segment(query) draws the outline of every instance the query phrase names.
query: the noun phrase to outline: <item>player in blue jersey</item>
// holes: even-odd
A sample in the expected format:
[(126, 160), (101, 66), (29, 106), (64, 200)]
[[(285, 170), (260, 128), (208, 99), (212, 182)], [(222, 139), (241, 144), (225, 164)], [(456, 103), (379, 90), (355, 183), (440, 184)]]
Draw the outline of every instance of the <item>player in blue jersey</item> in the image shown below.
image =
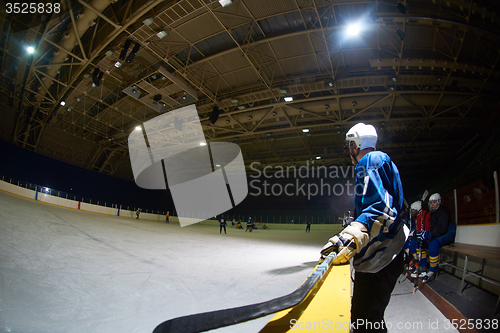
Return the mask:
[(338, 254), (333, 264), (340, 264), (349, 263), (352, 258), (355, 271), (354, 286), (351, 307), (351, 326), (355, 332), (387, 332), (384, 320), (384, 312), (389, 302), (391, 293), (404, 267), (403, 247), (405, 240), (401, 215), (404, 200), (403, 191), (398, 169), (387, 154), (376, 150), (377, 132), (373, 126), (362, 123), (358, 123), (349, 130), (346, 135), (345, 148), (350, 154), (356, 172), (355, 208), (353, 221), (338, 234), (332, 237), (321, 251), (322, 259), (332, 251)]

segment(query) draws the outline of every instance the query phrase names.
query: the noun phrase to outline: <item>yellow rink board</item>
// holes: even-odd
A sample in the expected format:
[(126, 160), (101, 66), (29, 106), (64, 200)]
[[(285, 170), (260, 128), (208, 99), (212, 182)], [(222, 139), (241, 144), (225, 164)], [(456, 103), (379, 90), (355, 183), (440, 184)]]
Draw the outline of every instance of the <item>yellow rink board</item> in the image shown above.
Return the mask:
[(297, 306), (278, 312), (259, 333), (298, 332), (322, 332), (334, 330), (336, 332), (349, 332), (351, 292), (350, 265), (343, 265), (339, 266), (332, 266), (322, 283), (318, 281), (318, 286)]

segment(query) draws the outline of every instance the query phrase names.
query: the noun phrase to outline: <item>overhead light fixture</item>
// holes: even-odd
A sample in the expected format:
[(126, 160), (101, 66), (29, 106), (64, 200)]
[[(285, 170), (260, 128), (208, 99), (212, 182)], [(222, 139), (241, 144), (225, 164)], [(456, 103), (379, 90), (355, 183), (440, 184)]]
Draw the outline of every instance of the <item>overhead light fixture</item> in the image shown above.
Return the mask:
[(237, 99), (231, 99), (230, 102), (234, 104), (236, 104), (240, 101)]
[(394, 82), (398, 80), (397, 79), (396, 77), (389, 77), (389, 80)]
[(316, 156), (316, 160), (322, 159), (321, 158), (321, 156)]
[(346, 31), (348, 36), (355, 36), (359, 35), (361, 29), (359, 24), (358, 23), (354, 23), (347, 26), (347, 30)]
[(29, 46), (28, 48), (27, 46), (27, 50), (26, 48), (28, 54), (33, 54), (35, 52), (35, 48), (33, 46)]
[(278, 91), (282, 94), (287, 94), (287, 90), (285, 89), (279, 89)]
[(293, 101), (293, 97), (286, 97), (284, 98), (285, 102), (289, 102)]
[(140, 131), (138, 130), (142, 130), (142, 126), (139, 125), (135, 127), (135, 130)]
[(308, 133), (309, 131), (309, 129), (305, 128), (301, 130), (303, 131), (301, 132)]
[(161, 39), (162, 39), (168, 35), (168, 32), (165, 30), (163, 30), (159, 32), (158, 31), (157, 36)]
[(113, 55), (114, 51), (115, 50), (112, 49), (108, 50), (105, 54), (106, 56), (111, 57)]
[(237, 109), (241, 110), (245, 109), (245, 106), (241, 105), (237, 107), (239, 108)]
[(154, 22), (154, 18), (152, 17), (146, 19), (142, 22), (147, 26), (149, 26)]
[(65, 106), (66, 102), (65, 104), (65, 101), (61, 101), (60, 104), (61, 106)]
[(199, 146), (200, 145), (201, 146), (205, 146), (208, 144), (205, 142), (200, 142)]
[(122, 63), (118, 61), (117, 61), (114, 66), (117, 68), (120, 68), (122, 65)]
[(226, 7), (232, 4), (232, 0), (219, 0), (219, 4), (220, 3), (222, 7)]

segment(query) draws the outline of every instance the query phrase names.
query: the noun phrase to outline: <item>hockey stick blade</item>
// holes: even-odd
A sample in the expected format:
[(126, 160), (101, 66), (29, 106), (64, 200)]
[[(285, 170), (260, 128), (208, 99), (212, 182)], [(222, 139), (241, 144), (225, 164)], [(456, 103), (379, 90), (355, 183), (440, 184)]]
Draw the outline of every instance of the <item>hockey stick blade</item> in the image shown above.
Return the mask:
[(428, 190), (425, 190), (424, 194), (423, 195), (421, 200), (422, 202), (425, 201), (425, 200), (427, 197), (429, 193)]
[(336, 258), (336, 253), (331, 252), (325, 259), (308, 277), (300, 287), (290, 294), (267, 301), (263, 302), (239, 307), (208, 312), (179, 317), (168, 320), (160, 324), (154, 329), (153, 333), (167, 333), (171, 332), (180, 333), (191, 333), (202, 332), (239, 323), (258, 318), (290, 308), (301, 303), (314, 287), (318, 281), (320, 281), (331, 266), (331, 262)]

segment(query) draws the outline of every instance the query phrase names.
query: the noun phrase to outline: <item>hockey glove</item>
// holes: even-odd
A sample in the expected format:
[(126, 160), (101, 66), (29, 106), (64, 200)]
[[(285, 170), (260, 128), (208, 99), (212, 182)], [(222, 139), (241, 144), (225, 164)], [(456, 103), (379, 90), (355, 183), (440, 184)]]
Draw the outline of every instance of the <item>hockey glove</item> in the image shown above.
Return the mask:
[(418, 242), (421, 242), (425, 240), (430, 240), (431, 236), (431, 232), (428, 230), (423, 230), (425, 231), (421, 231), (417, 234)]
[(369, 240), (369, 236), (366, 227), (362, 224), (358, 222), (352, 222), (351, 224), (338, 234), (332, 237), (326, 245), (321, 249), (321, 259), (323, 259), (332, 252), (335, 252), (338, 256), (331, 262), (337, 265), (346, 263), (365, 246)]

